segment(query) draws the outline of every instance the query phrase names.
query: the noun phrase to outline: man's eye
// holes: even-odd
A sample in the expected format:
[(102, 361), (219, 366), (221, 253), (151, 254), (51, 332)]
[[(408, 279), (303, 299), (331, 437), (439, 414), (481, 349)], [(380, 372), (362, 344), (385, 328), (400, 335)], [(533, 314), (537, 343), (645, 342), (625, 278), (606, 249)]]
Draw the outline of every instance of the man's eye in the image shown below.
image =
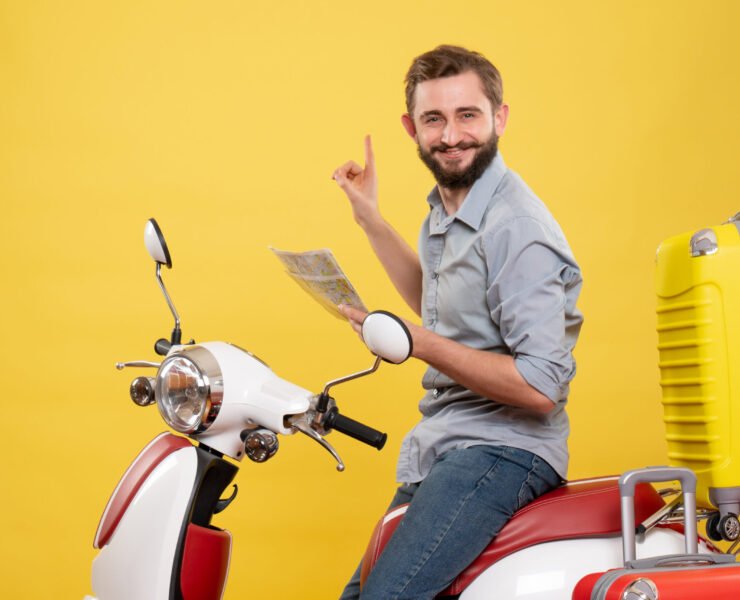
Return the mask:
[(440, 121), (440, 118), (437, 116), (430, 116), (426, 118), (426, 123), (436, 123)]
[(475, 118), (475, 114), (473, 113), (467, 112), (469, 113), (464, 113), (463, 116), (464, 119), (470, 119)]

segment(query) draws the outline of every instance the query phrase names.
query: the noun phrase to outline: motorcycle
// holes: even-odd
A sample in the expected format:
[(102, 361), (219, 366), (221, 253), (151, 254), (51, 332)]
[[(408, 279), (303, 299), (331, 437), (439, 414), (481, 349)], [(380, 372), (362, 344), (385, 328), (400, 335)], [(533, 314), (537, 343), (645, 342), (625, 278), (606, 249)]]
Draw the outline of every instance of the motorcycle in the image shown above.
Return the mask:
[[(98, 552), (92, 565), (92, 594), (84, 600), (217, 600), (223, 596), (228, 574), (232, 542), (230, 533), (211, 525), (211, 518), (234, 502), (238, 489), (235, 484), (227, 498), (222, 496), (237, 474), (239, 464), (245, 456), (256, 462), (267, 462), (279, 450), (279, 436), (300, 433), (320, 444), (334, 459), (340, 472), (345, 464), (325, 437), (333, 429), (380, 450), (387, 435), (341, 414), (330, 392), (333, 386), (375, 373), (383, 361), (399, 365), (411, 355), (411, 337), (402, 320), (384, 311), (371, 312), (362, 325), (361, 337), (375, 357), (372, 367), (328, 382), (319, 395), (279, 378), (261, 359), (240, 347), (222, 342), (182, 343), (180, 318), (164, 284), (161, 269), (172, 267), (171, 255), (157, 222), (150, 218), (145, 227), (145, 245), (156, 266), (156, 278), (175, 321), (171, 337), (154, 343), (162, 362), (136, 361), (117, 364), (117, 368), (155, 368), (155, 377), (137, 376), (130, 385), (130, 398), (141, 407), (156, 404), (166, 424), (181, 435), (163, 433), (152, 440), (131, 463), (108, 501), (93, 543)], [(716, 518), (716, 511), (696, 509), (696, 475), (687, 468), (653, 468), (628, 472), (621, 476), (569, 482), (518, 511), (488, 548), (442, 593), (466, 600), (501, 599), (568, 600), (585, 575), (675, 554), (718, 565), (735, 559), (697, 536), (696, 518)], [(365, 577), (406, 510), (403, 506), (390, 511), (377, 526), (362, 564)], [(647, 482), (680, 481), (682, 490), (657, 490)], [(640, 594), (623, 598), (653, 598), (636, 588)], [(671, 494), (675, 497), (666, 503), (664, 496)]]
[(166, 424), (184, 437), (162, 432), (145, 447), (127, 469), (107, 503), (94, 538), (94, 547), (99, 550), (92, 564), (92, 595), (86, 600), (108, 600), (221, 599), (227, 578), (231, 551), (231, 534), (210, 524), (213, 516), (227, 508), (235, 500), (238, 488), (235, 484), (229, 497), (221, 497), (238, 472), (237, 464), (245, 457), (261, 464), (274, 456), (279, 448), (279, 436), (301, 433), (321, 445), (333, 457), (340, 472), (346, 466), (325, 435), (334, 429), (379, 450), (383, 448), (387, 435), (341, 414), (330, 392), (334, 386), (375, 373), (383, 361), (399, 364), (411, 355), (411, 337), (402, 320), (381, 310), (370, 314), (362, 326), (362, 339), (376, 358), (370, 368), (328, 382), (318, 395), (278, 377), (259, 357), (237, 346), (223, 342), (183, 343), (180, 318), (162, 279), (162, 267), (172, 268), (171, 254), (157, 222), (150, 218), (145, 227), (145, 245), (156, 266), (156, 278), (175, 321), (170, 339), (158, 339), (154, 347), (162, 362), (136, 361), (117, 363), (116, 368), (155, 368), (156, 376), (137, 376), (130, 385), (130, 398), (140, 407), (156, 404)]

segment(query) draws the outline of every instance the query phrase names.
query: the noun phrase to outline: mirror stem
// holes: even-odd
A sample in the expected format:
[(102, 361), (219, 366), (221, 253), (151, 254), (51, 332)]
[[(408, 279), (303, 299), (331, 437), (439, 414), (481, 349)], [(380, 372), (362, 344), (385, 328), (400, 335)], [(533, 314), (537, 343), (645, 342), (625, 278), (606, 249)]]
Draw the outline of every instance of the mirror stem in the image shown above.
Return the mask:
[(368, 369), (328, 382), (320, 395), (317, 410), (318, 412), (322, 413), (326, 412), (328, 405), (330, 388), (338, 384), (346, 382), (374, 373), (379, 367), (382, 359), (377, 355), (373, 366)]
[(160, 288), (164, 295), (168, 305), (175, 319), (175, 326), (172, 332), (171, 338), (171, 342), (173, 345), (180, 344), (181, 340), (180, 318), (168, 293), (161, 277), (161, 263), (156, 263), (156, 275)]

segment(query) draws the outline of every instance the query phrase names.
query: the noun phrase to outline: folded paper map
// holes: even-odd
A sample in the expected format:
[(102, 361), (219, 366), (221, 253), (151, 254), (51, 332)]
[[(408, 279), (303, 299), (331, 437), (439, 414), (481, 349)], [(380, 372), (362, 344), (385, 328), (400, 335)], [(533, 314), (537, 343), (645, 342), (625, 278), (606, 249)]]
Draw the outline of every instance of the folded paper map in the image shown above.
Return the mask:
[(343, 272), (330, 250), (326, 249), (302, 252), (291, 252), (279, 250), (271, 247), (271, 249), (284, 266), (288, 275), (295, 281), (320, 304), (335, 316), (341, 319), (346, 319), (337, 309), (337, 305), (342, 304), (351, 306), (367, 312), (367, 309), (349, 280)]

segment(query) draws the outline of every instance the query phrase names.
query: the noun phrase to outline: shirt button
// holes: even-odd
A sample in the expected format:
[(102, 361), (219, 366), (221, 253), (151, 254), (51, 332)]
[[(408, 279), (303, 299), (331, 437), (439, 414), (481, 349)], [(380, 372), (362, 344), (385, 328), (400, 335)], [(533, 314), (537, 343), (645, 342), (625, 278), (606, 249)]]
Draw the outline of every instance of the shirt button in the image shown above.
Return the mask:
[(439, 396), (440, 392), (438, 388), (435, 388), (433, 391), (433, 397), (436, 398)]
[(435, 280), (439, 277), (439, 274), (435, 271), (431, 273), (431, 278)]

